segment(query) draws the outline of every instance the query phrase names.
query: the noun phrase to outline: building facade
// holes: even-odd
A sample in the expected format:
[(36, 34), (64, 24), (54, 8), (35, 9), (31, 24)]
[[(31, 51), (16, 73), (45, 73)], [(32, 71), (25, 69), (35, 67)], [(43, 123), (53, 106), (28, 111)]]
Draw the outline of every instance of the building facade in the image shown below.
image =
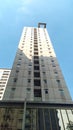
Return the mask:
[(63, 76), (59, 65), (57, 60), (56, 55), (47, 31), (45, 23), (39, 23), (37, 28), (35, 27), (24, 27), (18, 47), (18, 48), (13, 65), (9, 79), (7, 85), (3, 98), (3, 99), (0, 103), (0, 113), (1, 117), (0, 126), (1, 130), (73, 130), (73, 103), (71, 98), (67, 87)]
[(50, 39), (46, 28), (42, 28), (40, 27), (36, 28), (32, 27), (24, 27), (21, 38), (19, 44), (15, 59), (13, 65), (11, 73), (7, 87), (5, 94), (4, 99), (15, 100), (21, 100), (34, 101), (38, 100), (41, 101), (45, 101), (58, 103), (67, 102), (71, 102), (71, 98), (69, 93), (59, 65)]
[(9, 69), (0, 69), (0, 100), (2, 100), (4, 95), (4, 94), (7, 84), (10, 74), (11, 70)]

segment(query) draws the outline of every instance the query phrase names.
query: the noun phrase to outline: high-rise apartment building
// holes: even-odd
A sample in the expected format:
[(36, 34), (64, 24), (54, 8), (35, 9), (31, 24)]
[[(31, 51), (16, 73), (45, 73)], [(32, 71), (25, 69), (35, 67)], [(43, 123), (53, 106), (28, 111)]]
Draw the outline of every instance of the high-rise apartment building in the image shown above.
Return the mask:
[(46, 28), (40, 28), (28, 27), (24, 27), (23, 32), (21, 37), (16, 55), (12, 69), (10, 77), (4, 98), (10, 100), (23, 100), (24, 102), (25, 98), (27, 100), (34, 101), (38, 100), (41, 101), (45, 101), (57, 103), (67, 102), (72, 102), (71, 99), (70, 95), (66, 86), (62, 73), (59, 65), (52, 45), (48, 34)]
[(0, 100), (4, 99), (3, 98), (6, 87), (10, 74), (11, 70), (9, 69), (0, 69)]
[(73, 103), (70, 96), (69, 92), (64, 79), (59, 65), (50, 39), (48, 33), (46, 29), (46, 24), (44, 23), (39, 23), (37, 28), (35, 27), (24, 27), (19, 44), (18, 48), (13, 65), (9, 79), (6, 90), (4, 95), (3, 100), (0, 104), (1, 108), (0, 109), (1, 119), (0, 124), (1, 130), (73, 130)]

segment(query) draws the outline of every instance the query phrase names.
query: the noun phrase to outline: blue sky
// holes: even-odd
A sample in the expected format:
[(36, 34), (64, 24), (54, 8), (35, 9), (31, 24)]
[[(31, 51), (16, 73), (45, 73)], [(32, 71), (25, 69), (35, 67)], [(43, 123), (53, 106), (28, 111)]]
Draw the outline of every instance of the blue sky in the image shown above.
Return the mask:
[(71, 95), (72, 99), (73, 99), (73, 59), (72, 55), (73, 57), (73, 0), (0, 0), (0, 68), (11, 68), (14, 60), (15, 55), (20, 38), (22, 30), (24, 26), (37, 26), (38, 22), (46, 22), (47, 24), (47, 29), (48, 31), (52, 42), (58, 59), (60, 65), (65, 79)]

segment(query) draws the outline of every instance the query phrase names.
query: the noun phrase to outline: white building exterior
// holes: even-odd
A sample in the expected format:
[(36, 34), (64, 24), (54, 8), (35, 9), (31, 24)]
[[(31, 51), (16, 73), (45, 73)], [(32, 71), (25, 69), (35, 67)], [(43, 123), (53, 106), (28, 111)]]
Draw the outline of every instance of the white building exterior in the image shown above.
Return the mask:
[(9, 77), (11, 70), (9, 69), (0, 69), (0, 100), (4, 99), (3, 98), (6, 87)]

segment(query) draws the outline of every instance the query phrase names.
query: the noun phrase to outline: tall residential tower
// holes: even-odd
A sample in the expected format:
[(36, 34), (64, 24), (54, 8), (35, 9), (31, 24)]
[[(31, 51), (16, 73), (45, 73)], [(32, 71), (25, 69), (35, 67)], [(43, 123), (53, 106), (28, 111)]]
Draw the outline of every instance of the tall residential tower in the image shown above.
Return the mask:
[[(8, 123), (7, 129), (4, 130), (68, 130), (73, 130), (73, 105), (72, 102), (69, 92), (64, 79), (59, 65), (50, 39), (48, 33), (46, 29), (46, 24), (44, 23), (39, 23), (37, 28), (35, 27), (24, 27), (19, 44), (18, 48), (13, 65), (9, 79), (5, 93), (1, 105), (3, 105), (3, 113), (5, 113), (5, 119), (9, 120), (4, 122)], [(5, 123), (3, 126), (3, 115), (1, 115), (2, 118), (1, 127), (5, 128)], [(6, 106), (6, 104), (9, 106), (6, 111), (5, 104)], [(11, 119), (14, 119), (12, 125), (11, 120)], [(7, 111), (9, 115), (7, 119)], [(8, 129), (11, 128), (13, 129)], [(68, 129), (71, 128), (72, 128), (72, 129)]]
[(40, 28), (40, 23), (38, 28), (30, 27), (24, 27), (21, 38), (19, 44), (15, 59), (13, 65), (10, 77), (5, 94), (4, 99), (13, 100), (24, 100), (26, 99), (28, 101), (45, 101), (57, 103), (67, 102), (71, 102), (71, 98), (65, 83), (60, 67), (57, 60), (56, 55), (54, 51), (53, 47), (46, 29), (46, 24), (44, 28)]

